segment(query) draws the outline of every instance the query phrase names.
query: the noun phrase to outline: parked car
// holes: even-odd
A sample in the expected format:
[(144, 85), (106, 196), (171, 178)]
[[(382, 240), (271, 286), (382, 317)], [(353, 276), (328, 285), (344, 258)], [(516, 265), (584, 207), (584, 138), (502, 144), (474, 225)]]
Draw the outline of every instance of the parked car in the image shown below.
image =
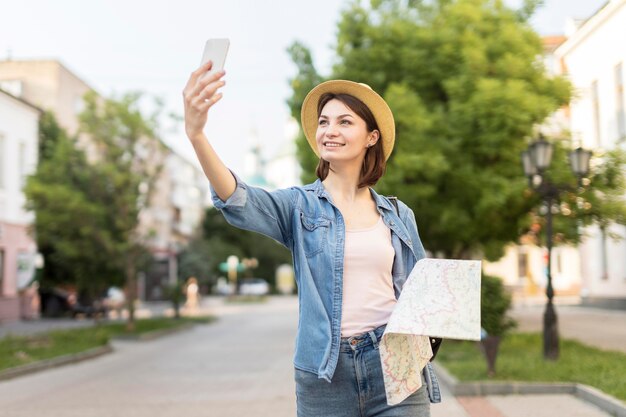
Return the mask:
[(241, 280), (239, 292), (242, 295), (265, 295), (269, 293), (270, 289), (269, 284), (264, 279), (260, 278), (246, 278)]
[(79, 301), (76, 293), (62, 288), (54, 287), (52, 288), (40, 288), (39, 292), (41, 303), (41, 313), (43, 317), (57, 317), (70, 316), (75, 319), (78, 315), (84, 315), (90, 318), (96, 315), (102, 315), (106, 316), (106, 309), (101, 300), (94, 300), (90, 302), (83, 300)]

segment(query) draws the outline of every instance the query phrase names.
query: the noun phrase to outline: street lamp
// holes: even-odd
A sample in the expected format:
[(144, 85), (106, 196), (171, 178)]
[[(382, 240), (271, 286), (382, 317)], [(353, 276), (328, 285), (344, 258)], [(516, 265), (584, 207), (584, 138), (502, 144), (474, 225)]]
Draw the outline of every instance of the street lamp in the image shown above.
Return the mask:
[[(547, 285), (546, 294), (548, 299), (544, 316), (543, 338), (545, 359), (556, 360), (559, 356), (559, 346), (557, 318), (553, 303), (554, 292), (552, 284), (551, 267), (552, 238), (553, 233), (552, 226), (552, 206), (554, 201), (558, 199), (560, 192), (572, 188), (565, 185), (556, 185), (551, 182), (546, 172), (550, 165), (553, 152), (553, 145), (540, 135), (538, 139), (529, 145), (528, 149), (522, 153), (522, 163), (525, 175), (529, 178), (529, 184), (542, 198), (547, 206), (546, 219), (546, 241), (548, 252)], [(570, 152), (569, 159), (572, 170), (577, 177), (579, 186), (582, 186), (582, 178), (588, 174), (591, 152), (580, 147)], [(538, 184), (534, 181), (537, 177)]]

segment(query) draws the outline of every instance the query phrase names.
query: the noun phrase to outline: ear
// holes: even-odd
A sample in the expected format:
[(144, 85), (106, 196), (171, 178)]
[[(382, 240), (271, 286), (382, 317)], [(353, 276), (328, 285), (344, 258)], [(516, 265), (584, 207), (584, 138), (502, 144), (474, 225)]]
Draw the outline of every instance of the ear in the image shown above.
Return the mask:
[(379, 139), (380, 135), (379, 131), (377, 130), (372, 130), (374, 131), (370, 132), (368, 143), (368, 147), (371, 147), (375, 145)]

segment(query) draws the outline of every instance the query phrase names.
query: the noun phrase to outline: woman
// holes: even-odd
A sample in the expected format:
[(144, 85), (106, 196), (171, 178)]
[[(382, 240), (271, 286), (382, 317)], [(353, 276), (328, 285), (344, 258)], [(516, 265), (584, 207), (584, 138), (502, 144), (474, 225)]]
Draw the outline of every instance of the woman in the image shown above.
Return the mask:
[(341, 80), (329, 81), (316, 86), (307, 96), (302, 106), (302, 127), (312, 149), (320, 158), (316, 173), (319, 178), (314, 184), (268, 192), (246, 184), (223, 164), (203, 133), (208, 110), (223, 97), (217, 90), (224, 85), (224, 72), (202, 77), (212, 66), (208, 62), (192, 74), (184, 91), (186, 132), (210, 182), (214, 205), (231, 225), (268, 235), (292, 251), (300, 306), (300, 312), (294, 360), (298, 416), (429, 416), (430, 402), (439, 402), (438, 387), (430, 366), (425, 368), (422, 387), (399, 405), (387, 406), (378, 346), (388, 319), (404, 284), (415, 263), (424, 256), (413, 213), (405, 204), (399, 201), (397, 209), (389, 199), (379, 195), (371, 188), (383, 174), (395, 141), (395, 127), (392, 113), (383, 99), (366, 85)]

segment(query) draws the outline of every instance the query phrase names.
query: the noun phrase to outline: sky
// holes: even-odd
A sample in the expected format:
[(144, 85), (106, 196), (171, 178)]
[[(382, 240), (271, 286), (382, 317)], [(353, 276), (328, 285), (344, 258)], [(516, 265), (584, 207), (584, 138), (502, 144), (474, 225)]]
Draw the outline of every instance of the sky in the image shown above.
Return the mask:
[[(206, 130), (207, 136), (226, 165), (237, 172), (243, 172), (244, 152), (255, 144), (260, 143), (266, 158), (281, 153), (290, 142), (294, 132), (286, 101), (290, 95), (289, 80), (297, 72), (285, 49), (293, 42), (298, 40), (311, 49), (317, 70), (323, 75), (329, 74), (333, 62), (336, 27), (345, 1), (321, 0), (312, 1), (300, 0), (202, 0), (88, 0), (0, 0), (0, 59), (57, 59), (101, 94), (109, 96), (131, 91), (143, 91), (148, 96), (159, 96), (165, 103), (165, 113), (183, 114), (182, 91), (191, 72), (198, 67), (206, 39), (227, 37), (231, 43), (225, 66), (227, 84), (222, 90), (224, 98), (210, 110)], [(547, 0), (530, 22), (540, 34), (563, 34), (566, 17), (587, 18), (605, 4), (607, 0)], [(195, 161), (195, 154), (185, 135), (182, 123), (163, 117), (161, 136), (167, 144), (191, 161)], [(504, 0), (513, 7), (518, 7), (523, 0)]]

